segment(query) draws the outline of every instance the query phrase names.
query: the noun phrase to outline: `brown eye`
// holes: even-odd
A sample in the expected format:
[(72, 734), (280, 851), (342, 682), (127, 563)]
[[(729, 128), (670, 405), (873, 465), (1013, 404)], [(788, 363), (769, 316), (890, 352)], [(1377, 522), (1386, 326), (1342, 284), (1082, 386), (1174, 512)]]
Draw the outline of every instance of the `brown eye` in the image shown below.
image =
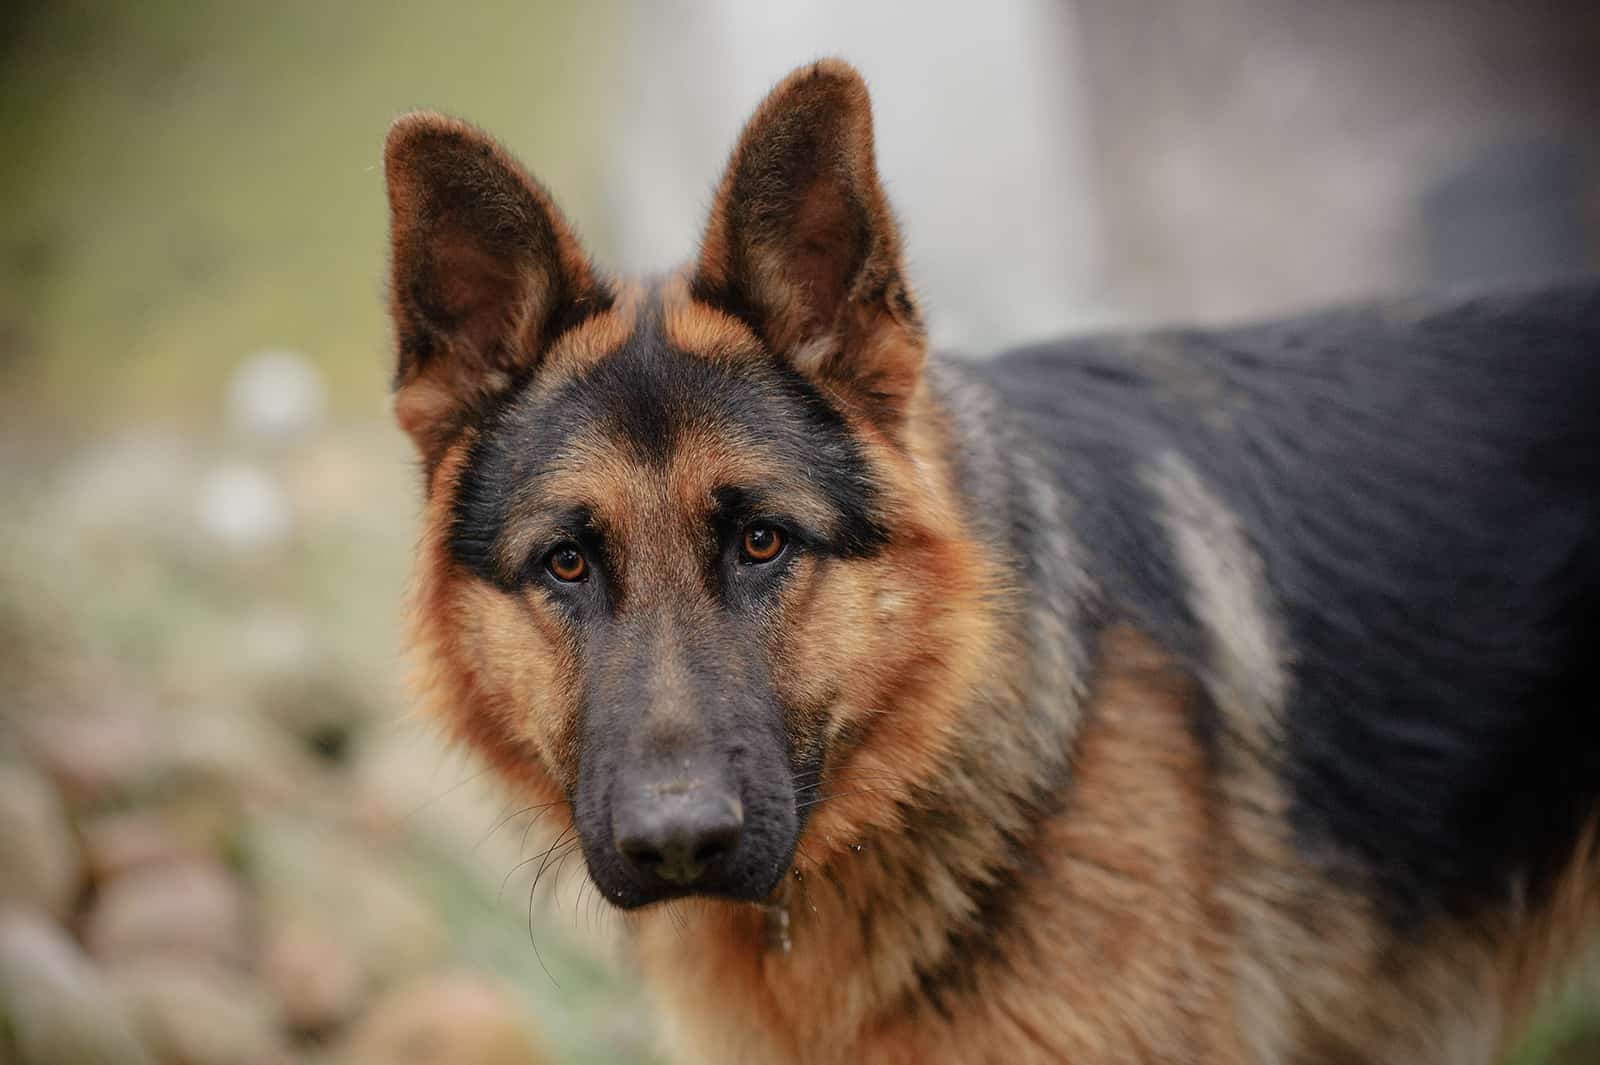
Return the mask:
[(743, 534), (741, 546), (741, 559), (748, 563), (765, 563), (774, 560), (783, 550), (785, 543), (784, 535), (780, 530), (770, 525), (756, 524), (746, 528)]
[(546, 558), (546, 567), (553, 576), (561, 581), (570, 583), (582, 580), (586, 577), (588, 569), (586, 560), (576, 544), (559, 544)]

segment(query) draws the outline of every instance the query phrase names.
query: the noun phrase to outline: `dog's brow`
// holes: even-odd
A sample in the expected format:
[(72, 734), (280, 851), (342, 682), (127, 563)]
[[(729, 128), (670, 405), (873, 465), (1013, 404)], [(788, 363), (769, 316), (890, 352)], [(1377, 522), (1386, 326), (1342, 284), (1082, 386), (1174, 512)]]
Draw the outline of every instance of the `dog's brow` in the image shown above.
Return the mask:
[(593, 512), (584, 502), (535, 497), (507, 516), (492, 552), (502, 572), (508, 575), (519, 571), (534, 551), (563, 539), (576, 539), (595, 528)]
[(806, 490), (801, 482), (766, 481), (752, 484), (725, 484), (711, 492), (717, 514), (726, 520), (745, 521), (761, 518), (781, 519), (801, 525), (805, 531), (815, 536), (829, 536), (838, 524), (838, 515), (826, 501), (814, 493)]

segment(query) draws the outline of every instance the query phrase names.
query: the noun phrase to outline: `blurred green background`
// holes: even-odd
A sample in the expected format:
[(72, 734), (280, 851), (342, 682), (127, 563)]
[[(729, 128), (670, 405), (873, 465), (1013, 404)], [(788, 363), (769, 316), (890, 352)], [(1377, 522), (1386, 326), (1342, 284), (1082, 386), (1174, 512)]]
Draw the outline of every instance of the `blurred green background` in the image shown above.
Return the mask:
[(308, 353), (325, 377), (340, 413), (376, 413), (386, 384), (379, 298), (385, 216), (378, 160), (383, 131), (397, 113), (422, 106), (471, 116), (529, 156), (575, 215), (599, 221), (593, 196), (608, 103), (595, 73), (616, 43), (614, 14), (605, 3), (552, 7), (523, 3), (447, 5), (178, 3), (36, 5), (9, 14), (0, 120), (9, 144), (0, 159), (0, 200), (5, 210), (0, 282), (7, 400), (50, 402), (50, 416), (77, 426), (155, 417), (204, 422), (244, 346), (267, 341)]
[[(858, 61), (875, 87), (883, 167), (941, 343), (970, 348), (1096, 323), (1259, 314), (1377, 289), (1593, 267), (1596, 18), (1576, 5), (1399, 4), (1338, 6), (1243, 0), (1216, 9), (1166, 4), (932, 4), (912, 26), (889, 4), (370, 3), (23, 3), (0, 15), (0, 669), (0, 1063), (452, 1062), (456, 1065), (650, 1061), (651, 1019), (575, 863), (544, 863), (542, 827), (407, 711), (398, 618), (418, 503), (411, 453), (388, 420), (381, 136), (394, 115), (422, 106), (464, 115), (500, 136), (550, 187), (604, 264), (653, 270), (688, 252), (723, 153), (763, 89), (799, 61), (834, 52)], [(1558, 996), (1516, 1058), (1521, 1063), (1600, 1061), (1592, 981)]]

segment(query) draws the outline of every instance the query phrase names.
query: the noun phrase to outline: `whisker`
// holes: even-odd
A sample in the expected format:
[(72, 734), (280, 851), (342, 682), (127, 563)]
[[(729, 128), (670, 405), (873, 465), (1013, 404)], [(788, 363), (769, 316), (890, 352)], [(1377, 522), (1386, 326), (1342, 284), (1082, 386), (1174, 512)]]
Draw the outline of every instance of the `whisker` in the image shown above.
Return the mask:
[(527, 845), (527, 841), (535, 824), (537, 824), (549, 810), (555, 806), (563, 804), (567, 800), (559, 800), (554, 803), (531, 818), (525, 828), (518, 849), (519, 856)]
[(508, 872), (503, 879), (496, 897), (497, 906), (502, 901), (503, 897), (504, 891), (512, 876), (519, 870), (539, 859), (539, 854), (534, 856), (524, 859), (515, 864)]
[[(560, 799), (521, 808), (500, 818), (489, 831), (486, 835), (479, 839), (472, 849), (473, 854), (497, 832), (508, 823), (514, 819), (525, 814), (541, 813), (556, 805), (564, 803), (566, 799)], [(535, 817), (529, 821), (529, 827), (539, 819)]]
[(797, 784), (795, 791), (797, 795), (818, 789), (828, 783), (840, 784), (851, 783), (878, 783), (899, 786), (901, 781), (897, 775), (887, 771), (873, 770), (839, 772), (831, 774), (826, 781), (821, 778), (802, 784)]
[[(559, 891), (561, 873), (565, 863), (571, 856), (574, 848), (568, 847), (562, 854), (555, 867), (553, 878), (554, 881), (550, 890), (552, 895), (557, 895)], [(575, 903), (574, 918), (576, 918), (576, 901)]]
[(545, 964), (538, 949), (534, 934), (534, 923), (533, 919), (535, 898), (538, 884), (552, 855), (558, 847), (564, 847), (562, 855), (563, 859), (579, 841), (575, 836), (572, 840), (564, 840), (568, 833), (573, 831), (573, 826), (569, 826), (543, 853), (544, 861), (530, 884), (527, 911), (527, 923), (531, 944), (540, 965), (555, 987), (560, 988), (559, 983)]
[(864, 787), (826, 795), (804, 802), (795, 804), (797, 811), (816, 807), (836, 799), (865, 794), (873, 794), (888, 795), (897, 799), (905, 799), (908, 795), (903, 791), (895, 789)]
[(430, 806), (482, 777), (490, 771), (492, 767), (486, 766), (448, 788), (424, 800), (405, 815), (407, 820), (413, 819)]
[[(546, 850), (521, 860), (514, 865), (503, 878), (497, 896), (497, 903), (501, 900), (505, 889), (511, 878), (519, 870), (534, 862), (539, 861), (558, 845), (575, 826), (570, 823), (556, 838)], [(526, 833), (522, 842), (526, 843)], [(519, 847), (519, 855), (523, 848)]]
[(535, 889), (556, 850), (576, 841), (576, 837), (570, 841), (566, 837), (575, 830), (571, 825), (560, 834), (543, 853), (541, 863), (532, 880), (531, 887)]

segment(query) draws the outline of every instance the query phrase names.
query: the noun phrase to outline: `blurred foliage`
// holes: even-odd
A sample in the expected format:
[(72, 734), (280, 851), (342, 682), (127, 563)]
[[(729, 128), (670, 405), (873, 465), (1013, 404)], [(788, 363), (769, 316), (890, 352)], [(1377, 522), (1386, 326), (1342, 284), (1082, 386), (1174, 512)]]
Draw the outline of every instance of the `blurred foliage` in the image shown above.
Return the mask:
[(385, 211), (379, 162), (383, 133), (395, 115), (419, 106), (457, 113), (493, 129), (555, 188), (575, 219), (598, 214), (593, 194), (608, 101), (601, 72), (613, 61), (615, 19), (610, 4), (490, 2), (470, 5), (418, 4), (148, 0), (140, 3), (69, 1), (18, 6), (8, 13), (0, 60), (0, 127), (7, 131), (7, 150), (0, 154), (0, 380), (11, 403), (73, 426), (144, 416), (203, 418), (235, 359), (259, 346), (286, 346), (310, 353), (327, 375), (338, 409), (377, 413), (386, 383), (382, 289)]

